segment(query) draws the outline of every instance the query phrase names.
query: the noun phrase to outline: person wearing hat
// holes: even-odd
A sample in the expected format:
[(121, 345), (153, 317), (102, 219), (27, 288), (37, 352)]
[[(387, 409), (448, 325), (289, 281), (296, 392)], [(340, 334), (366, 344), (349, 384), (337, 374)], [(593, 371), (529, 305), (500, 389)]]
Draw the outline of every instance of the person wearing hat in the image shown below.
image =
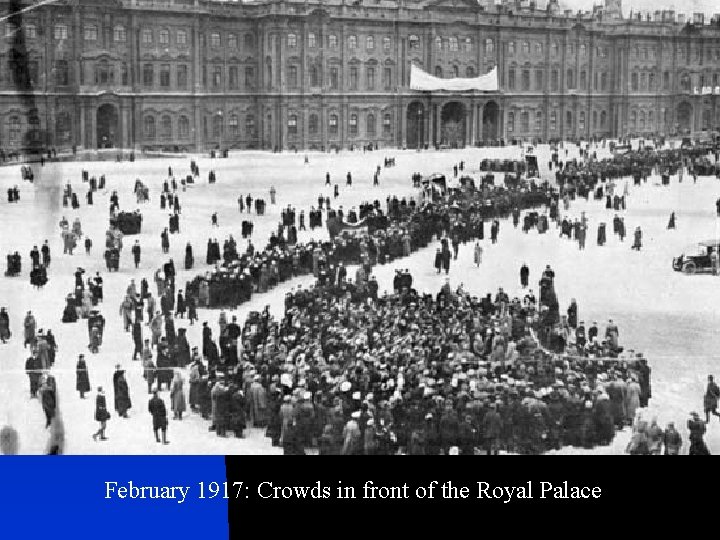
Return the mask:
[(158, 431), (162, 433), (162, 443), (166, 445), (170, 443), (167, 439), (167, 429), (168, 425), (167, 414), (167, 410), (164, 401), (158, 396), (158, 392), (154, 390), (153, 396), (148, 403), (148, 410), (152, 417), (152, 427), (157, 443), (161, 442)]
[(76, 366), (76, 390), (79, 392), (81, 400), (85, 398), (85, 393), (90, 391), (90, 387), (89, 376), (87, 366), (83, 354), (80, 354)]
[(128, 418), (127, 412), (132, 406), (129, 394), (129, 390), (127, 382), (125, 378), (125, 371), (121, 369), (120, 364), (116, 365), (116, 370), (113, 376), (114, 402), (115, 409), (120, 417)]
[(720, 417), (720, 413), (717, 412), (718, 400), (720, 397), (720, 388), (714, 380), (713, 375), (708, 375), (708, 381), (703, 400), (704, 404), (704, 410), (706, 417), (706, 423), (710, 423), (710, 414)]
[(664, 455), (679, 455), (682, 445), (682, 437), (676, 429), (674, 423), (670, 421), (663, 435)]
[(351, 413), (351, 417), (345, 425), (342, 434), (343, 444), (341, 453), (344, 455), (358, 455), (362, 453), (361, 434), (359, 423), (361, 415), (361, 411), (357, 410)]
[(106, 399), (102, 387), (98, 387), (97, 391), (95, 411), (94, 417), (97, 422), (99, 422), (99, 430), (92, 435), (94, 441), (97, 441), (98, 436), (102, 440), (107, 440), (105, 433), (107, 421), (110, 417), (110, 413), (107, 410)]

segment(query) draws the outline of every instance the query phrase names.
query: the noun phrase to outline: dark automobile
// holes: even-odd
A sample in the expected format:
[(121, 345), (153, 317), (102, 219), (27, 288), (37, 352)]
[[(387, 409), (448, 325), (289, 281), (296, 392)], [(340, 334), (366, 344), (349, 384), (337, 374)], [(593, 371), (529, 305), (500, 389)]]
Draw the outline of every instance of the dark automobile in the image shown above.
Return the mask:
[(713, 253), (717, 256), (720, 249), (720, 239), (711, 239), (686, 248), (680, 256), (673, 259), (673, 269), (676, 271), (681, 271), (686, 274), (691, 274), (707, 272), (713, 272)]

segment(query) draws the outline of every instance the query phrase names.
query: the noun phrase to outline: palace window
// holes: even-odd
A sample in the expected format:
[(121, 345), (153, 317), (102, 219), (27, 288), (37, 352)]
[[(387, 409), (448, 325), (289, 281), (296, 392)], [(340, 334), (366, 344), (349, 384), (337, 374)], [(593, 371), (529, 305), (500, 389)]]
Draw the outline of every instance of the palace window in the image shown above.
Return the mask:
[(579, 114), (578, 127), (581, 132), (585, 129), (585, 113), (586, 112), (582, 111)]
[(69, 83), (69, 65), (67, 60), (57, 60), (54, 67), (56, 84), (60, 86), (67, 86)]
[(248, 115), (247, 117), (246, 115), (245, 126), (246, 134), (250, 136), (254, 135), (255, 127), (255, 119), (253, 115)]
[(21, 122), (19, 116), (13, 116), (9, 119), (8, 126), (9, 138), (11, 142), (19, 142), (21, 137)]
[(350, 89), (353, 90), (357, 90), (358, 84), (358, 68), (354, 66), (353, 65), (350, 69)]
[(374, 50), (375, 46), (375, 41), (373, 36), (367, 36), (366, 39), (366, 49), (369, 50)]
[(631, 87), (632, 91), (638, 91), (639, 87), (638, 80), (638, 74), (634, 72), (631, 75)]
[(287, 42), (288, 48), (296, 48), (297, 46), (297, 35), (293, 33), (291, 33), (287, 35)]
[(582, 57), (586, 57), (587, 55), (587, 48), (585, 44), (581, 44), (580, 47), (580, 56)]
[(338, 46), (338, 39), (336, 35), (332, 34), (328, 36), (328, 47), (331, 49), (336, 49)]
[(544, 74), (543, 70), (539, 69), (535, 72), (536, 85), (536, 89), (540, 91), (544, 91)]
[(93, 25), (89, 25), (84, 27), (84, 39), (87, 41), (96, 41), (98, 37), (98, 30), (97, 26)]
[[(254, 46), (254, 38), (253, 34), (245, 34), (244, 37), (244, 48), (249, 49), (253, 48)], [(254, 123), (254, 118), (253, 121)]]
[(349, 134), (352, 135), (357, 135), (358, 133), (358, 118), (356, 114), (351, 114), (349, 120)]
[(541, 43), (535, 43), (535, 55), (540, 56), (542, 56), (543, 52), (543, 47)]
[(508, 115), (507, 129), (508, 133), (512, 133), (514, 132), (514, 128), (515, 118), (514, 112), (509, 112)]
[(170, 139), (172, 136), (172, 121), (170, 115), (165, 115), (161, 117), (160, 128), (160, 134), (161, 138), (166, 139)]
[(389, 114), (385, 114), (383, 118), (383, 134), (388, 136), (391, 132), (392, 122), (391, 115)]
[(222, 67), (220, 66), (214, 66), (213, 71), (213, 73), (212, 84), (215, 89), (220, 88), (222, 84)]
[(141, 35), (141, 40), (143, 44), (152, 44), (153, 40), (153, 34), (152, 29), (147, 28), (142, 30)]
[(210, 38), (210, 44), (211, 48), (215, 48), (216, 49), (221, 47), (221, 37), (220, 33), (211, 33)]
[(690, 77), (687, 73), (683, 73), (681, 76), (680, 81), (680, 87), (682, 91), (689, 92), (690, 90), (691, 82)]
[(434, 42), (435, 40), (435, 46), (436, 50), (441, 51), (442, 51), (442, 39), (440, 36), (436, 36)]
[(288, 134), (292, 135), (296, 135), (297, 133), (297, 116), (293, 114), (288, 117)]
[(521, 132), (526, 135), (529, 131), (529, 112), (524, 110), (521, 114)]
[(608, 75), (607, 72), (602, 72), (600, 77), (601, 81), (601, 91), (605, 91), (607, 88)]
[(508, 71), (508, 89), (511, 90), (515, 90), (515, 69), (511, 67)]
[(442, 78), (443, 76), (443, 71), (441, 67), (440, 66), (436, 66), (435, 69), (435, 77)]
[(535, 118), (535, 131), (539, 134), (542, 130), (542, 111), (536, 111)]
[(552, 57), (557, 57), (559, 53), (559, 48), (558, 43), (554, 42), (551, 45), (551, 53)]
[(491, 39), (486, 39), (485, 42), (485, 51), (486, 55), (489, 55), (494, 53), (494, 41)]
[(472, 38), (468, 37), (467, 36), (464, 40), (464, 48), (465, 52), (472, 52), (473, 48), (473, 42)]
[(358, 36), (352, 35), (348, 37), (348, 48), (353, 50), (357, 48), (357, 37)]
[(229, 66), (229, 87), (234, 90), (239, 89), (239, 71), (237, 66)]
[(559, 75), (558, 70), (552, 70), (551, 73), (551, 91), (558, 91), (559, 87)]
[(333, 89), (338, 89), (339, 85), (338, 67), (331, 67), (330, 70), (330, 88)]
[(383, 76), (384, 82), (383, 80), (384, 88), (387, 89), (391, 89), (392, 85), (392, 69), (389, 67), (385, 67), (383, 71)]
[(59, 40), (63, 40), (68, 39), (68, 26), (63, 24), (57, 24), (54, 28), (54, 39)]
[(585, 90), (587, 89), (587, 74), (584, 70), (580, 72), (580, 89)]
[(338, 116), (332, 113), (329, 117), (328, 125), (330, 134), (335, 135), (338, 133)]
[(308, 36), (308, 47), (311, 48), (315, 48), (316, 46), (316, 34), (314, 33), (309, 33)]
[(466, 69), (466, 77), (471, 78), (475, 76), (475, 74), (473, 66), (468, 66)]
[(155, 119), (153, 116), (147, 115), (144, 119), (144, 137), (147, 139), (154, 139), (156, 135), (156, 128)]
[(237, 35), (233, 33), (232, 33), (228, 35), (228, 47), (231, 49), (237, 49), (238, 45), (238, 42)]
[(523, 69), (521, 73), (521, 89), (524, 91), (528, 91), (530, 88), (530, 70), (526, 69)]
[(450, 37), (449, 40), (449, 50), (452, 52), (456, 52), (459, 50), (458, 41), (457, 37)]
[(159, 32), (159, 43), (165, 45), (169, 44), (169, 31), (165, 29), (164, 29)]
[(310, 67), (310, 84), (312, 87), (316, 87), (320, 86), (319, 68), (315, 65), (314, 65)]
[(572, 130), (573, 126), (573, 121), (572, 112), (567, 110), (566, 115), (566, 129), (568, 130)]
[(309, 117), (308, 126), (308, 130), (310, 135), (316, 135), (318, 132), (318, 126), (319, 124), (318, 119), (318, 115), (312, 113)]
[(568, 89), (575, 89), (574, 73), (572, 69), (568, 69), (566, 75), (566, 84)]
[(384, 37), (383, 40), (383, 49), (386, 53), (391, 51), (392, 42), (390, 37)]
[(180, 138), (185, 138), (189, 137), (190, 128), (189, 124), (189, 120), (187, 116), (180, 116), (178, 122), (178, 134)]
[(145, 64), (143, 67), (143, 85), (146, 87), (152, 87), (154, 83), (154, 69), (152, 64)]
[(254, 80), (254, 68), (252, 67), (246, 67), (245, 70), (245, 88), (250, 89), (254, 88), (255, 83)]
[(528, 55), (530, 52), (530, 47), (528, 42), (523, 42), (522, 45), (522, 54), (524, 55)]
[(507, 45), (508, 55), (514, 55), (515, 53), (515, 43), (512, 41), (510, 41)]
[(601, 128), (605, 128), (606, 127), (607, 119), (607, 115), (606, 111), (602, 110), (600, 116), (600, 126)]
[(176, 41), (178, 45), (182, 45), (183, 46), (187, 44), (187, 31), (185, 30), (178, 30), (176, 36)]
[(366, 70), (366, 85), (368, 90), (374, 90), (375, 88), (375, 69), (372, 67), (368, 67)]
[(410, 49), (419, 49), (420, 47), (420, 41), (417, 35), (410, 35), (409, 37), (409, 41)]
[(28, 39), (36, 39), (37, 37), (37, 27), (33, 24), (27, 24), (24, 26), (24, 30), (25, 38)]
[(550, 131), (556, 131), (557, 129), (557, 113), (556, 111), (552, 111), (550, 115), (550, 125), (549, 127)]
[(164, 88), (170, 88), (170, 64), (163, 64), (160, 68), (160, 86)]
[(370, 136), (374, 136), (376, 133), (376, 120), (374, 115), (372, 114), (368, 114), (366, 118), (366, 134)]
[(298, 83), (298, 70), (296, 66), (289, 66), (288, 71), (288, 86), (291, 88), (296, 88)]

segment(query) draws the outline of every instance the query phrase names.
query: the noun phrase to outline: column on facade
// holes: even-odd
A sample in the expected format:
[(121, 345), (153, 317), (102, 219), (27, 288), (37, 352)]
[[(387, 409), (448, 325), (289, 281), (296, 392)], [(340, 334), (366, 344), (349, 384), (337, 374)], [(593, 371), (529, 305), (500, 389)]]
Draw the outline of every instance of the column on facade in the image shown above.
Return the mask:
[(86, 105), (83, 103), (81, 103), (80, 110), (80, 118), (79, 122), (80, 134), (79, 132), (80, 138), (80, 147), (84, 149), (87, 145), (86, 138)]
[(475, 146), (477, 139), (476, 133), (477, 127), (477, 103), (471, 103), (470, 108), (470, 145)]
[(91, 132), (90, 133), (91, 148), (95, 151), (98, 147), (97, 140), (97, 105), (94, 101), (89, 111), (90, 115)]
[(471, 136), (472, 128), (472, 105), (465, 105), (465, 112), (466, 116), (465, 121), (465, 136), (466, 146), (472, 146), (472, 140)]
[[(484, 104), (477, 104), (477, 111), (478, 117), (476, 121), (477, 125), (478, 125), (477, 140), (485, 142), (484, 124), (483, 120), (484, 114)], [(499, 118), (495, 119), (498, 123), (498, 130), (499, 128)], [(503, 113), (499, 110), (498, 110), (498, 116)]]
[(441, 105), (435, 105), (431, 107), (430, 114), (434, 114), (435, 119), (436, 131), (435, 144), (441, 144), (442, 140), (442, 133), (441, 110)]
[(401, 130), (399, 137), (399, 147), (408, 147), (407, 134), (407, 105), (402, 102), (401, 99), (399, 110), (401, 126)]
[(422, 126), (423, 134), (422, 138), (423, 142), (423, 145), (427, 144), (429, 146), (431, 142), (431, 121), (430, 114), (423, 114), (423, 121)]
[(437, 128), (434, 115), (433, 114), (433, 105), (431, 100), (426, 113), (426, 116), (429, 120), (429, 128), (427, 144), (432, 147), (435, 143), (436, 138), (435, 137), (435, 132)]

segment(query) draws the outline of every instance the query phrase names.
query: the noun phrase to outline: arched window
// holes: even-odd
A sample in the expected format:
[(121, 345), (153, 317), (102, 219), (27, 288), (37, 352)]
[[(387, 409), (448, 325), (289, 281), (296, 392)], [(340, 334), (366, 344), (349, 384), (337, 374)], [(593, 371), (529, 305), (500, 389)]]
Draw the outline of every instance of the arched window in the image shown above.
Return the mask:
[(309, 117), (308, 126), (308, 130), (310, 135), (316, 135), (318, 132), (318, 115), (316, 114), (311, 114)]
[(19, 116), (11, 116), (8, 122), (8, 132), (9, 138), (11, 142), (20, 142), (21, 136), (21, 122)]
[(374, 50), (375, 46), (375, 41), (373, 36), (367, 36), (366, 39), (366, 49), (369, 50)]
[(179, 117), (178, 122), (178, 134), (180, 138), (189, 138), (190, 128), (189, 121), (188, 117), (183, 115)]
[(161, 138), (166, 139), (170, 139), (172, 136), (172, 121), (170, 115), (164, 115), (161, 117), (160, 128), (160, 134)]
[(366, 118), (366, 131), (367, 135), (375, 135), (376, 133), (376, 123), (375, 116), (372, 114), (368, 114)]
[(466, 69), (466, 77), (470, 78), (475, 76), (475, 74), (473, 66), (468, 66)]
[(239, 132), (239, 120), (237, 114), (232, 114), (229, 118), (228, 127), (229, 125), (229, 132), (231, 137), (237, 137)]
[(648, 77), (648, 81), (649, 91), (655, 91), (656, 87), (656, 76), (654, 72), (650, 72)]
[(441, 51), (442, 49), (442, 39), (440, 36), (436, 36), (435, 39), (435, 46), (438, 51)]
[(587, 75), (586, 71), (582, 70), (580, 73), (580, 89), (585, 90), (587, 87)]
[(155, 118), (150, 115), (146, 115), (144, 119), (144, 138), (151, 140), (156, 137), (156, 129)]
[(392, 119), (390, 114), (385, 114), (383, 118), (383, 131), (384, 135), (389, 135), (391, 132), (392, 123)]
[(288, 116), (288, 134), (292, 135), (296, 135), (298, 130), (297, 121), (297, 116), (294, 114), (292, 114)]
[(514, 112), (509, 112), (508, 115), (507, 129), (508, 133), (512, 133), (514, 132), (514, 128), (515, 118)]
[(601, 81), (601, 91), (605, 91), (607, 88), (607, 82), (608, 78), (607, 76), (607, 72), (602, 72), (600, 77)]
[(351, 114), (349, 120), (349, 133), (352, 135), (357, 135), (358, 131), (358, 118), (356, 114)]
[(368, 90), (374, 90), (375, 86), (375, 69), (372, 67), (367, 67), (366, 70), (366, 85)]
[(566, 83), (568, 89), (575, 89), (574, 73), (572, 69), (568, 69), (566, 75), (566, 79), (567, 79)]
[(435, 69), (435, 77), (441, 78), (443, 75), (443, 71), (441, 67), (440, 66), (436, 66)]

